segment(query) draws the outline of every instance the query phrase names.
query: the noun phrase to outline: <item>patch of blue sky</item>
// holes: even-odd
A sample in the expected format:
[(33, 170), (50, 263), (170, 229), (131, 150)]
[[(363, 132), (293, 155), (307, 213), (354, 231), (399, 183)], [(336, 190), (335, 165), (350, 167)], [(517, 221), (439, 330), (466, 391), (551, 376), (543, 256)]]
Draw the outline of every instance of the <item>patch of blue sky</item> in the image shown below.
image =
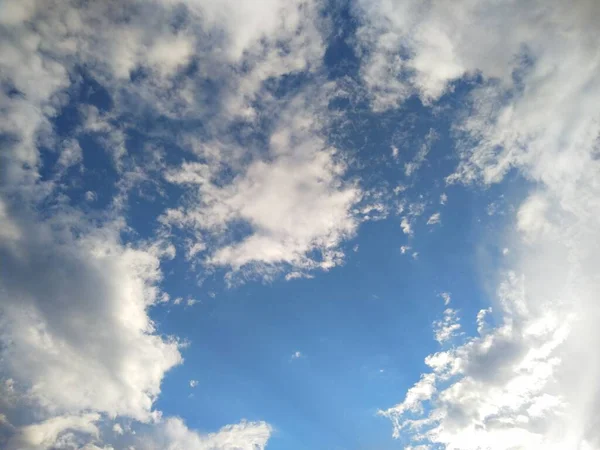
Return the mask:
[[(498, 237), (506, 216), (488, 214), (488, 205), (507, 193), (505, 185), (494, 186), (483, 192), (463, 186), (446, 186), (444, 180), (454, 169), (456, 162), (447, 156), (451, 152), (448, 130), (442, 128), (429, 156), (403, 194), (413, 201), (426, 201), (425, 212), (415, 219), (414, 237), (403, 235), (398, 214), (390, 214), (385, 220), (362, 223), (356, 238), (344, 244), (346, 263), (312, 279), (285, 281), (280, 279), (268, 284), (251, 283), (228, 290), (218, 281), (222, 274), (195, 289), (191, 273), (186, 280), (166, 278), (165, 290), (202, 299), (194, 307), (169, 307), (169, 314), (160, 314), (161, 331), (188, 339), (192, 344), (184, 353), (187, 362), (167, 375), (157, 407), (168, 414), (181, 414), (193, 426), (213, 428), (241, 417), (266, 419), (277, 430), (269, 444), (271, 449), (336, 448), (397, 448), (398, 443), (382, 433), (382, 420), (375, 411), (409, 388), (427, 368), (422, 358), (439, 348), (432, 335), (431, 323), (440, 319), (445, 308), (440, 293), (451, 292), (453, 308), (458, 308), (463, 332), (473, 336), (477, 311), (488, 306), (494, 293), (481, 289), (484, 267), (494, 267), (502, 252), (485, 233)], [(393, 186), (405, 179), (402, 165), (391, 160), (389, 141), (393, 140), (394, 120), (364, 120), (364, 129), (357, 128), (355, 138), (374, 137), (359, 156), (363, 169), (384, 175), (373, 184)], [(433, 124), (442, 126), (420, 109), (414, 112), (427, 125), (416, 125), (424, 133)], [(441, 212), (441, 224), (427, 226), (427, 218), (436, 211)], [(402, 157), (410, 159), (417, 145), (409, 145)], [(197, 390), (187, 386), (190, 379), (199, 379)], [(447, 205), (440, 205), (440, 195), (448, 195)], [(408, 254), (400, 252), (403, 245), (412, 247)], [(290, 359), (295, 351), (301, 351), (302, 358)], [(490, 248), (482, 247), (481, 242), (493, 242)], [(414, 135), (410, 144), (420, 142)]]
[[(185, 363), (168, 373), (156, 407), (166, 415), (182, 415), (190, 426), (210, 430), (243, 418), (268, 421), (276, 430), (269, 444), (270, 449), (341, 448), (397, 448), (398, 443), (385, 433), (387, 422), (376, 415), (377, 410), (407, 390), (427, 368), (422, 357), (440, 348), (432, 335), (431, 324), (442, 317), (445, 307), (441, 294), (449, 291), (453, 308), (459, 311), (462, 329), (468, 336), (476, 333), (475, 317), (479, 310), (488, 306), (493, 295), (482, 286), (486, 267), (496, 267), (502, 255), (496, 239), (502, 230), (506, 216), (488, 213), (490, 204), (504, 198), (514, 179), (482, 191), (462, 186), (447, 186), (445, 180), (456, 168), (449, 117), (434, 112), (413, 97), (401, 109), (375, 114), (362, 105), (344, 110), (347, 129), (331, 131), (330, 141), (353, 156), (346, 179), (360, 178), (365, 191), (386, 189), (390, 196), (399, 184), (407, 189), (398, 194), (406, 204), (423, 202), (423, 210), (414, 219), (414, 236), (403, 235), (399, 222), (403, 213), (391, 212), (384, 220), (362, 223), (356, 237), (345, 244), (346, 264), (309, 279), (286, 281), (281, 278), (266, 284), (252, 282), (229, 290), (222, 282), (224, 268), (208, 273), (200, 266), (191, 271), (181, 255), (164, 263), (166, 278), (162, 287), (174, 297), (200, 299), (196, 305), (161, 305), (153, 311), (162, 332), (189, 340), (191, 346), (184, 351)], [(301, 73), (267, 81), (266, 88), (279, 98), (291, 95), (310, 75)], [(411, 177), (406, 175), (405, 165), (414, 158), (432, 128), (438, 135), (422, 162)], [(448, 103), (459, 102), (470, 86), (467, 82), (445, 98)], [(332, 37), (335, 49), (347, 45), (347, 35)], [(427, 226), (428, 218), (439, 211), (441, 223)], [(144, 217), (143, 206), (132, 206), (133, 216)], [(347, 66), (327, 55), (330, 67)], [(354, 58), (353, 52), (336, 52), (337, 58)], [(199, 381), (197, 388), (188, 386), (191, 379)], [(440, 196), (447, 195), (446, 205), (441, 204)], [(236, 137), (241, 145), (248, 135)], [(238, 240), (245, 236), (243, 232), (232, 238)], [(411, 247), (404, 255), (401, 246)], [(489, 249), (481, 242), (493, 242)], [(511, 207), (509, 198), (502, 207)], [(300, 358), (291, 357), (298, 350)], [(399, 148), (394, 158), (393, 147)]]

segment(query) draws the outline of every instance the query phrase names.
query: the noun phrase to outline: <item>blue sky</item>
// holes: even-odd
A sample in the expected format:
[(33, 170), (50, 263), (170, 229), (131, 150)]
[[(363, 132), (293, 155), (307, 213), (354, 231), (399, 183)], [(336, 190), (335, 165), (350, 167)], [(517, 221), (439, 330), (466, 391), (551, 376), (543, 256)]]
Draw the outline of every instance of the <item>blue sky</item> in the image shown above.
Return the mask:
[(353, 450), (600, 449), (596, 424), (600, 360), (596, 354), (598, 309), (599, 144), (600, 56), (597, 52), (599, 8), (593, 0), (579, 0), (567, 8), (561, 1), (458, 1), (450, 8), (443, 1), (385, 0), (240, 2), (236, 0), (1, 1), (0, 6), (0, 385), (0, 447), (10, 449), (167, 450)]

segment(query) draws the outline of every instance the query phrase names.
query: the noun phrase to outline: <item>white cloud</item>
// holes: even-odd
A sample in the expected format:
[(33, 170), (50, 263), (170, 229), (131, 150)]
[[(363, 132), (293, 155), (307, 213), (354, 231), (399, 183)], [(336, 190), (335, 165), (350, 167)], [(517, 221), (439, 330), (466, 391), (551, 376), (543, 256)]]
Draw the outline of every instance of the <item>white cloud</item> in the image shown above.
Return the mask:
[(257, 159), (248, 165), (230, 184), (218, 185), (213, 181), (212, 167), (206, 164), (186, 163), (178, 170), (168, 174), (167, 178), (170, 182), (183, 185), (198, 192), (193, 205), (187, 205), (177, 210), (169, 210), (163, 219), (165, 223), (189, 227), (197, 232), (199, 241), (205, 236), (222, 236), (241, 223), (249, 228), (249, 233), (240, 240), (221, 244), (210, 252), (204, 264), (229, 267), (235, 272), (242, 271), (255, 272), (267, 276), (288, 266), (298, 273), (318, 268), (326, 270), (340, 263), (344, 256), (338, 248), (341, 242), (354, 234), (358, 224), (351, 207), (362, 198), (359, 188), (341, 181), (346, 167), (337, 159), (335, 149), (329, 148), (319, 133), (318, 123), (305, 112), (305, 108), (314, 109), (315, 94), (307, 93), (296, 97), (283, 113), (278, 126), (270, 137), (269, 160)]
[(404, 234), (411, 236), (413, 232), (410, 221), (407, 217), (403, 217), (400, 225), (402, 230)]
[(448, 198), (447, 194), (443, 193), (440, 196), (440, 203), (441, 205), (445, 205), (447, 203), (448, 199)]
[[(429, 376), (432, 383), (443, 387), (427, 393), (411, 411), (425, 409), (423, 402), (428, 402), (427, 413), (421, 418), (409, 418), (404, 415), (407, 409), (401, 405), (382, 412), (393, 420), (396, 434), (407, 433), (418, 441), (442, 444), (448, 448), (532, 448), (561, 442), (558, 435), (553, 435), (552, 428), (562, 421), (565, 402), (554, 390), (555, 373), (561, 361), (553, 354), (567, 338), (569, 324), (560, 322), (553, 312), (542, 317), (530, 318), (528, 311), (524, 311), (519, 279), (509, 278), (501, 293), (506, 321), (488, 333), (480, 326), (481, 335), (452, 350), (432, 355), (425, 360), (432, 370)], [(570, 440), (564, 439), (560, 448), (575, 448), (565, 444)], [(480, 324), (484, 316), (481, 312), (477, 319)], [(416, 385), (421, 392), (422, 380)], [(551, 404), (551, 410), (542, 406)]]
[(78, 142), (74, 139), (70, 139), (63, 142), (61, 146), (62, 147), (57, 163), (59, 170), (63, 171), (71, 167), (81, 163), (83, 160), (82, 150)]
[(311, 279), (315, 277), (311, 274), (303, 272), (295, 271), (294, 271), (287, 274), (286, 273), (285, 280), (288, 280), (286, 281), (297, 279)]
[(242, 422), (238, 424), (225, 426), (217, 432), (204, 435), (189, 429), (180, 418), (169, 418), (156, 427), (147, 434), (139, 438), (135, 448), (141, 450), (183, 449), (196, 450), (263, 450), (272, 433), (272, 428), (264, 422)]
[[(319, 66), (324, 47), (319, 29), (318, 6), (310, 2), (288, 2), (275, 0), (245, 7), (233, 2), (188, 2), (191, 23), (196, 22), (216, 31), (213, 36), (222, 36), (223, 42), (213, 43), (202, 34), (208, 48), (203, 47), (190, 26), (175, 34), (158, 27), (165, 34), (159, 38), (145, 38), (137, 22), (127, 30), (112, 30), (111, 35), (131, 34), (128, 44), (109, 65), (118, 79), (140, 64), (138, 58), (155, 67), (157, 75), (140, 88), (129, 86), (123, 90), (153, 110), (172, 118), (203, 118), (212, 135), (223, 136), (232, 120), (241, 119), (253, 127), (257, 114), (253, 106), (259, 98), (270, 116), (277, 118), (279, 125), (271, 137), (270, 154), (264, 155), (261, 149), (247, 149), (216, 139), (206, 142), (192, 133), (181, 138), (179, 144), (190, 150), (190, 162), (182, 165), (179, 176), (173, 170), (168, 179), (178, 183), (192, 183), (208, 176), (211, 181), (201, 188), (202, 202), (209, 201), (213, 209), (201, 214), (197, 211), (171, 210), (165, 217), (167, 222), (201, 230), (189, 244), (188, 257), (192, 259), (197, 256), (210, 265), (231, 267), (235, 271), (274, 273), (289, 265), (294, 269), (331, 268), (343, 259), (336, 243), (353, 233), (355, 226), (349, 208), (359, 197), (354, 186), (341, 186), (342, 165), (335, 155), (335, 149), (328, 148), (319, 128), (324, 125), (322, 110), (327, 104), (329, 86), (305, 99), (300, 96), (281, 110), (282, 102), (273, 98), (271, 93), (264, 89), (263, 81), (285, 74)], [(205, 105), (193, 103), (200, 95), (198, 86), (174, 86), (169, 76), (189, 59), (189, 47), (196, 45), (196, 57), (207, 60), (200, 65), (208, 72), (202, 75), (216, 78), (225, 85), (217, 110), (207, 113)], [(208, 249), (202, 233), (219, 234), (218, 239), (243, 221), (256, 232), (240, 242), (221, 243)], [(186, 181), (184, 171), (200, 170), (202, 165), (192, 162), (197, 155), (206, 160), (202, 175)], [(224, 185), (217, 175), (225, 167), (240, 176)], [(92, 119), (86, 129), (107, 133), (106, 121)], [(171, 13), (171, 2), (163, 2), (169, 7), (164, 12), (151, 10), (158, 20)], [(303, 205), (295, 218), (287, 215), (297, 205)], [(272, 209), (269, 203), (278, 192), (282, 193)], [(257, 195), (260, 202), (248, 202), (248, 195)], [(321, 255), (316, 259), (306, 255), (315, 251)], [(174, 52), (166, 52), (173, 44), (177, 44)]]
[(412, 248), (409, 246), (404, 245), (400, 247), (401, 254), (405, 254)]
[(413, 385), (407, 392), (404, 401), (383, 413), (393, 418), (400, 416), (407, 412), (414, 413), (418, 413), (423, 411), (422, 406), (424, 402), (430, 400), (436, 391), (435, 383), (436, 379), (434, 374), (424, 374), (418, 382)]
[(427, 156), (431, 149), (432, 144), (438, 139), (438, 135), (435, 130), (431, 129), (426, 136), (424, 142), (421, 146), (416, 154), (411, 161), (405, 164), (405, 175), (408, 177), (412, 175), (419, 170), (421, 166), (425, 163)]
[(485, 331), (487, 326), (486, 319), (488, 315), (492, 313), (492, 309), (493, 308), (489, 307), (488, 308), (480, 310), (477, 315), (476, 319), (477, 327), (477, 331), (481, 336)]
[(116, 435), (123, 435), (124, 433), (123, 427), (118, 423), (115, 423), (112, 428), (113, 432)]
[[(154, 334), (154, 325), (148, 316), (147, 309), (158, 300), (156, 284), (161, 278), (159, 259), (164, 252), (159, 247), (137, 248), (122, 245), (118, 239), (119, 226), (89, 230), (85, 235), (75, 238), (64, 225), (80, 217), (58, 216), (49, 223), (37, 222), (34, 216), (25, 213), (18, 219), (22, 238), (15, 242), (0, 241), (0, 254), (6, 265), (0, 278), (0, 284), (5, 294), (1, 307), (3, 316), (0, 325), (6, 369), (17, 379), (30, 386), (28, 394), (49, 411), (61, 411), (73, 414), (87, 410), (99, 411), (111, 415), (127, 415), (140, 420), (149, 420), (152, 416), (152, 403), (160, 391), (160, 383), (166, 371), (181, 361), (177, 343)], [(79, 227), (85, 227), (85, 222), (79, 222)]]
[(438, 211), (437, 213), (432, 214), (427, 221), (427, 225), (435, 225), (441, 223), (441, 215)]
[(97, 200), (97, 193), (92, 191), (88, 191), (85, 193), (85, 197), (86, 201), (91, 202), (93, 202)]
[[(0, 133), (11, 137), (1, 158), (3, 173), (0, 195), (0, 256), (3, 268), (0, 275), (0, 328), (2, 372), (16, 380), (9, 410), (3, 416), (17, 448), (101, 448), (103, 444), (97, 438), (100, 422), (116, 416), (147, 422), (160, 418), (153, 406), (166, 371), (182, 361), (177, 340), (159, 334), (147, 310), (169, 296), (157, 289), (162, 277), (159, 260), (173, 256), (174, 249), (162, 242), (123, 243), (120, 235), (127, 227), (117, 213), (127, 207), (127, 194), (136, 184), (151, 179), (146, 172), (163, 170), (159, 149), (150, 148), (141, 157), (148, 164), (139, 168), (129, 155), (127, 145), (127, 114), (138, 118), (140, 112), (171, 118), (216, 117), (208, 126), (215, 130), (224, 119), (240, 114), (261, 91), (264, 79), (308, 68), (323, 52), (320, 34), (313, 25), (314, 6), (280, 1), (242, 7), (233, 3), (187, 2), (186, 21), (179, 27), (172, 27), (182, 7), (179, 2), (74, 2), (28, 1), (2, 4), (0, 58), (3, 81), (19, 95), (0, 94), (0, 104), (3, 114)], [(109, 210), (89, 221), (65, 200), (61, 184), (65, 175), (84, 162), (78, 136), (91, 132), (109, 153), (121, 177)], [(90, 105), (80, 105), (81, 125), (66, 139), (56, 136), (51, 122), (77, 92), (81, 69), (110, 93), (113, 110), (104, 112)], [(271, 430), (265, 423), (241, 423), (206, 437), (189, 430), (181, 436), (199, 448), (263, 448)], [(205, 109), (198, 83), (180, 75), (195, 58), (202, 59), (203, 76), (221, 79), (230, 94), (219, 99), (219, 115)], [(45, 182), (40, 175), (40, 146), (56, 152), (55, 177)], [(319, 161), (318, 147), (299, 167), (311, 173), (310, 161), (332, 163), (323, 171), (334, 170), (330, 150)], [(41, 216), (36, 213), (43, 200), (56, 205)], [(189, 257), (205, 250), (200, 242), (191, 243)], [(104, 193), (89, 191), (83, 197), (91, 203)], [(129, 78), (136, 70), (144, 74), (136, 83)], [(23, 426), (9, 425), (14, 412)], [(316, 238), (336, 240), (327, 231)], [(337, 261), (339, 255), (330, 250), (329, 261)], [(191, 142), (190, 136), (183, 136), (181, 145)], [(338, 174), (330, 175), (336, 190)], [(289, 50), (282, 55), (281, 44)], [(237, 70), (244, 63), (246, 71)]]
[(196, 388), (194, 387), (198, 386), (198, 380), (191, 380), (189, 382), (189, 386), (192, 388)]
[[(493, 306), (495, 321), (487, 323), (488, 310), (477, 316), (479, 334), (458, 347), (426, 358), (438, 383), (424, 414), (416, 419), (393, 407), (384, 413), (393, 420), (395, 433), (412, 437), (414, 444), (453, 449), (597, 448), (600, 444), (596, 420), (599, 394), (596, 379), (600, 372), (600, 359), (595, 351), (600, 315), (595, 299), (600, 288), (596, 274), (600, 265), (596, 234), (600, 224), (598, 141), (599, 131), (597, 105), (600, 100), (600, 64), (595, 43), (600, 37), (595, 21), (600, 17), (599, 3), (585, 0), (567, 5), (560, 1), (500, 2), (457, 2), (450, 7), (439, 1), (420, 9), (416, 3), (362, 2), (368, 18), (362, 32), (363, 44), (374, 50), (363, 68), (363, 78), (371, 85), (374, 108), (387, 108), (414, 92), (430, 103), (452, 88), (450, 83), (465, 75), (481, 74), (483, 84), (471, 93), (467, 110), (455, 116), (454, 128), (458, 133), (461, 165), (447, 181), (497, 183), (513, 168), (534, 185), (516, 213), (514, 234), (509, 233), (515, 269), (499, 287)], [(404, 59), (396, 53), (400, 45), (407, 46)], [(385, 89), (391, 76), (393, 89)]]
[(444, 302), (444, 305), (447, 306), (450, 304), (451, 300), (451, 294), (447, 292), (443, 292), (439, 294), (442, 298)]
[(21, 427), (15, 435), (7, 442), (7, 450), (29, 449), (34, 450), (42, 450), (50, 448), (81, 448), (84, 444), (76, 433), (80, 433), (97, 439), (99, 436), (99, 430), (96, 424), (100, 419), (100, 414), (90, 413), (87, 414), (74, 416), (58, 416), (36, 424)]
[(303, 357), (304, 356), (300, 351), (296, 351), (292, 354), (291, 358), (292, 360), (294, 359), (298, 359)]
[(435, 339), (441, 344), (451, 339), (457, 335), (461, 327), (459, 322), (459, 318), (456, 310), (451, 308), (444, 309), (443, 319), (435, 321), (433, 324)]

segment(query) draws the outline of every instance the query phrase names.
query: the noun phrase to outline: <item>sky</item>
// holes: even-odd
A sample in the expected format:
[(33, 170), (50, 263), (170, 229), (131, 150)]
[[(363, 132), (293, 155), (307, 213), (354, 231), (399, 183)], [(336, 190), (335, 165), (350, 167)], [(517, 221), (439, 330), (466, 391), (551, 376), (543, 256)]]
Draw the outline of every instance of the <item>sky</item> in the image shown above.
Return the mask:
[(536, 450), (599, 450), (600, 374), (600, 238), (600, 4), (595, 0), (254, 0), (0, 0), (0, 447), (9, 450)]

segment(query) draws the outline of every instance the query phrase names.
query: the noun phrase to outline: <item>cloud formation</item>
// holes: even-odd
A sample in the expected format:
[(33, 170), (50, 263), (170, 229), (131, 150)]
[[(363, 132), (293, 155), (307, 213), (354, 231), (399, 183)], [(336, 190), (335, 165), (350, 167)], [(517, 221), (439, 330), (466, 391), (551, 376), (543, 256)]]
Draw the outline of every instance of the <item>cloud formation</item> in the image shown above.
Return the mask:
[(215, 171), (222, 170), (218, 164), (187, 163), (167, 174), (167, 181), (184, 186), (196, 192), (193, 202), (178, 209), (169, 209), (162, 220), (167, 224), (188, 227), (196, 231), (195, 239), (202, 242), (223, 242), (222, 237), (237, 227), (246, 226), (247, 230), (244, 237), (237, 241), (207, 246), (208, 253), (206, 260), (208, 265), (229, 267), (234, 271), (247, 269), (268, 275), (285, 265), (296, 272), (320, 268), (326, 270), (338, 264), (344, 255), (338, 249), (340, 243), (354, 234), (359, 222), (351, 209), (361, 198), (360, 189), (342, 180), (345, 169), (343, 162), (336, 157), (336, 150), (328, 146), (313, 115), (319, 117), (317, 93), (308, 92), (290, 101), (270, 136), (267, 156), (253, 161), (229, 183), (223, 185), (216, 176)]
[(534, 186), (514, 216), (515, 233), (507, 232), (513, 242), (514, 270), (502, 275), (493, 307), (494, 325), (484, 323), (489, 309), (477, 316), (479, 334), (452, 350), (432, 354), (426, 359), (434, 387), (418, 398), (420, 406), (415, 410), (410, 399), (382, 412), (394, 422), (395, 435), (408, 437), (420, 448), (475, 449), (542, 448), (595, 448), (600, 444), (595, 424), (598, 394), (594, 379), (599, 369), (593, 343), (597, 338), (598, 310), (596, 306), (598, 255), (594, 229), (598, 230), (598, 138), (599, 134), (597, 104), (600, 97), (600, 60), (594, 43), (600, 36), (593, 23), (600, 15), (597, 2), (580, 1), (568, 6), (560, 2), (458, 2), (450, 8), (442, 2), (431, 2), (425, 7), (409, 1), (399, 4), (384, 2), (362, 2), (361, 9), (366, 15), (361, 33), (362, 43), (370, 52), (361, 73), (371, 92), (374, 109), (392, 108), (413, 94), (431, 104), (453, 89), (458, 79), (482, 77), (470, 94), (463, 114), (456, 117), (454, 122), (461, 160), (458, 170), (447, 180), (452, 183), (498, 183), (510, 169), (515, 169)]
[[(137, 448), (246, 449), (264, 448), (273, 430), (266, 422), (241, 422), (211, 434), (198, 434), (177, 417), (163, 418), (155, 406), (165, 374), (183, 361), (178, 337), (164, 336), (149, 311), (170, 298), (162, 289), (162, 263), (182, 247), (186, 260), (208, 272), (226, 269), (229, 283), (254, 277), (268, 280), (284, 273), (287, 280), (309, 278), (344, 262), (343, 242), (355, 235), (361, 221), (386, 217), (391, 207), (350, 176), (349, 162), (328, 135), (333, 125), (330, 101), (354, 83), (362, 85), (349, 96), (365, 96), (376, 113), (398, 107), (414, 95), (441, 115), (448, 93), (467, 91), (451, 122), (459, 164), (446, 183), (490, 186), (514, 170), (532, 186), (513, 216), (514, 232), (508, 232), (512, 269), (499, 274), (493, 304), (473, 317), (478, 333), (427, 357), (428, 370), (398, 404), (381, 412), (392, 420), (395, 435), (409, 440), (412, 449), (597, 448), (600, 444), (597, 430), (599, 358), (595, 349), (598, 324), (600, 197), (599, 149), (600, 59), (598, 52), (600, 8), (595, 0), (561, 1), (423, 1), (359, 0), (351, 7), (359, 25), (353, 44), (361, 59), (356, 81), (332, 82), (322, 70), (327, 24), (319, 2), (269, 0), (261, 2), (152, 0), (89, 2), (28, 0), (2, 3), (0, 55), (0, 145), (0, 363), (0, 444), (10, 448), (110, 448), (127, 440)], [(177, 192), (147, 238), (131, 237), (126, 217), (130, 195), (144, 193), (149, 184), (157, 198)], [(412, 240), (428, 199), (398, 206), (401, 231)], [(433, 327), (436, 339), (447, 347), (460, 329), (456, 310), (448, 307)], [(438, 132), (430, 131), (414, 157), (403, 165), (404, 176), (414, 178), (425, 167)], [(108, 160), (101, 186), (89, 185), (86, 139), (96, 143), (94, 155)], [(144, 431), (134, 436), (114, 419), (132, 421)], [(176, 297), (171, 304), (194, 305), (193, 297)], [(425, 224), (438, 225), (441, 215), (435, 211)], [(392, 146), (392, 159), (401, 159), (398, 147)]]
[[(106, 423), (118, 416), (149, 424), (152, 433), (161, 433), (164, 448), (264, 448), (271, 428), (263, 422), (243, 422), (206, 436), (187, 429), (180, 419), (164, 418), (154, 408), (165, 374), (182, 360), (178, 338), (161, 335), (148, 310), (170, 297), (158, 288), (162, 280), (161, 260), (174, 257), (175, 247), (160, 236), (133, 242), (123, 238), (129, 230), (123, 216), (130, 194), (166, 169), (163, 149), (148, 144), (135, 157), (129, 141), (131, 129), (146, 134), (139, 124), (153, 117), (165, 118), (184, 128), (191, 121), (206, 120), (206, 136), (211, 142), (240, 117), (253, 127), (257, 122), (256, 98), (277, 112), (276, 99), (262, 87), (265, 80), (295, 71), (308, 71), (323, 49), (312, 3), (272, 1), (242, 8), (236, 3), (151, 1), (65, 2), (2, 2), (0, 54), (2, 133), (0, 212), (3, 225), (0, 234), (0, 331), (3, 381), (11, 393), (2, 399), (2, 444), (12, 448), (100, 448), (112, 440), (103, 433)], [(232, 209), (230, 218), (249, 221), (258, 228), (256, 240), (274, 243), (269, 254), (290, 243), (292, 251), (281, 260), (306, 260), (305, 252), (324, 248), (323, 268), (339, 259), (335, 246), (354, 231), (354, 221), (338, 222), (357, 193), (339, 182), (341, 167), (321, 138), (313, 136), (310, 125), (298, 124), (294, 135), (287, 133), (285, 123), (272, 140), (273, 164), (257, 157), (250, 166), (234, 154), (227, 162), (245, 176), (229, 188), (215, 189), (216, 201)], [(117, 173), (114, 187), (106, 180), (102, 191), (85, 188), (83, 197), (92, 209), (108, 203), (108, 210), (91, 212), (71, 198), (73, 179), (85, 187), (86, 161), (80, 140), (92, 137), (111, 162), (107, 171)], [(214, 263), (239, 267), (247, 263), (255, 241), (238, 245), (222, 244), (212, 256)], [(168, 144), (183, 146), (188, 153), (188, 168), (203, 156), (194, 151), (202, 144), (194, 133), (180, 132)], [(310, 214), (329, 207), (333, 215), (311, 221), (290, 215), (292, 202), (305, 202)], [(297, 196), (280, 198), (279, 216), (270, 216), (269, 189)], [(66, 109), (73, 107), (72, 123), (57, 125)], [(190, 244), (190, 255), (203, 251), (201, 241)], [(204, 86), (209, 80), (217, 87), (212, 92)], [(262, 260), (280, 260), (267, 254)], [(224, 148), (236, 148), (226, 141)], [(45, 158), (48, 151), (57, 158)]]

